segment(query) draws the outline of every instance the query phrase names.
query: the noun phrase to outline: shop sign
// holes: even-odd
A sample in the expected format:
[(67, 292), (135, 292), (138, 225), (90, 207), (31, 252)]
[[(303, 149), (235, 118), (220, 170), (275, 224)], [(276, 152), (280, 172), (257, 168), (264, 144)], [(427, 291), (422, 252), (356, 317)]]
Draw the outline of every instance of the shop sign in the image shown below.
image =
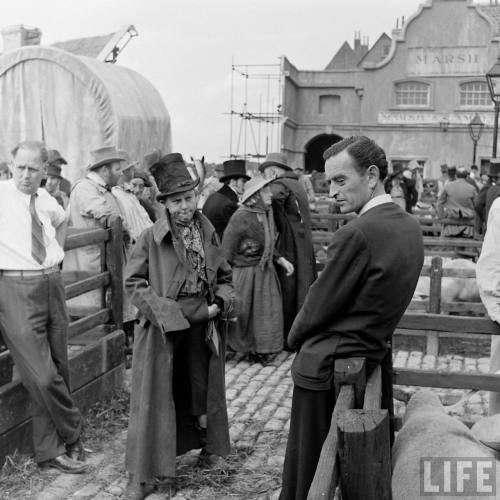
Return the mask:
[[(439, 126), (439, 123), (446, 120), (449, 124), (464, 125), (468, 125), (476, 113), (474, 112), (460, 112), (443, 115), (438, 113), (428, 112), (406, 111), (388, 111), (388, 112), (378, 112), (378, 123), (386, 125), (434, 125)], [(490, 113), (485, 112), (478, 113), (481, 119), (486, 126), (493, 126), (493, 112)]]
[(438, 47), (434, 48), (422, 47), (408, 48), (407, 69), (408, 75), (415, 76), (435, 76), (446, 75), (452, 76), (475, 75), (484, 75), (489, 68), (488, 64), (487, 51), (485, 47)]

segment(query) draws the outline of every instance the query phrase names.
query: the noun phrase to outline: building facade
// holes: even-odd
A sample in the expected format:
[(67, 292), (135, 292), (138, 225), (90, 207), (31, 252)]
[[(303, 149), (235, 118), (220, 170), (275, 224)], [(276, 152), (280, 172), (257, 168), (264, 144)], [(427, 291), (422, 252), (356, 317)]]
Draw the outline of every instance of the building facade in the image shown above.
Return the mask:
[(473, 147), (468, 125), (477, 112), (485, 126), (477, 145), (476, 163), (485, 166), (491, 156), (493, 136), (494, 111), (485, 76), (500, 54), (500, 5), (477, 5), (470, 0), (427, 0), (401, 28), (393, 30), (391, 38), (384, 33), (370, 49), (357, 38), (353, 50), (346, 41), (325, 69), (320, 71), (300, 71), (284, 57), (282, 63), (284, 73), (282, 147), (293, 165), (304, 165), (307, 171), (324, 170), (322, 154), (327, 147), (344, 137), (352, 135), (368, 135), (383, 147), (390, 161), (406, 164), (413, 160), (426, 167), (424, 173), (427, 178), (439, 177), (439, 165), (444, 164), (469, 167), (472, 163)]

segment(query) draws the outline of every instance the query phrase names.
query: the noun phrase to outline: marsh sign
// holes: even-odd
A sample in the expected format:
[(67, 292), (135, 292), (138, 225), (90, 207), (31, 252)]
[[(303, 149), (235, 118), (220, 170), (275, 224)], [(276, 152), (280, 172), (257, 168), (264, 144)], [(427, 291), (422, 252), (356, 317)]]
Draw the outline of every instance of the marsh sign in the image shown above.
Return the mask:
[(438, 47), (434, 48), (416, 47), (408, 49), (407, 68), (408, 75), (421, 76), (458, 75), (484, 75), (488, 68), (487, 52), (484, 47)]

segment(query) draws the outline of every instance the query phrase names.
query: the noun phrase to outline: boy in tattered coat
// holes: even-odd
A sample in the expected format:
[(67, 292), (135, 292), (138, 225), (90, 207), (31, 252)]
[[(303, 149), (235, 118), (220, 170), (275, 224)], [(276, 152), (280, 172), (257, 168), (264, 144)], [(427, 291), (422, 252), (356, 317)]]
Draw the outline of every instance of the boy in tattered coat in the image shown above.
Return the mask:
[(140, 314), (139, 325), (136, 329), (133, 356), (131, 405), (126, 456), (126, 468), (131, 475), (126, 494), (127, 499), (142, 499), (148, 494), (152, 483), (159, 478), (170, 493), (174, 492), (175, 458), (191, 449), (202, 448), (199, 460), (205, 465), (216, 465), (230, 450), (224, 379), (225, 337), (212, 327), (217, 319), (229, 312), (233, 301), (232, 277), (231, 270), (220, 249), (220, 242), (210, 222), (197, 209), (196, 181), (192, 181), (181, 154), (173, 153), (161, 158), (151, 169), (166, 207), (163, 217), (141, 234), (131, 255), (126, 272), (126, 289)]

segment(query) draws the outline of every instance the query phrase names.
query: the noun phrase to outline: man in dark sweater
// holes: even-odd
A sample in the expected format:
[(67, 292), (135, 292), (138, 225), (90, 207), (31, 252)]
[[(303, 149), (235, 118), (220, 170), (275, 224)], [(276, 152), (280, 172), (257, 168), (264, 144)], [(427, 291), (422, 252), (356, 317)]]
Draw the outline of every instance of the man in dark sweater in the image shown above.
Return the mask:
[(323, 443), (327, 435), (335, 402), (334, 383), (334, 362), (336, 358), (366, 357), (369, 371), (381, 363), (385, 390), (382, 399), (383, 407), (389, 409), (392, 402), (390, 363), (383, 362), (388, 353), (387, 344), (412, 297), (423, 262), (423, 242), (418, 221), (395, 204), (384, 190), (383, 181), (387, 173), (387, 163), (384, 151), (368, 137), (348, 137), (331, 147), (324, 153), (326, 178), (331, 182), (330, 194), (343, 213), (355, 212), (359, 216), (334, 233), (328, 252), (328, 260), (324, 270), (310, 289), (288, 336), (288, 345), (298, 351), (292, 366), (294, 385), (290, 430), (284, 466), (281, 500), (305, 500), (314, 475)]
[(245, 182), (251, 178), (246, 174), (245, 160), (235, 160), (229, 160), (223, 163), (224, 174), (218, 179), (224, 184), (222, 188), (210, 195), (203, 206), (202, 212), (211, 222), (221, 240), (225, 229), (227, 227), (229, 220), (238, 207), (239, 197), (243, 194)]

